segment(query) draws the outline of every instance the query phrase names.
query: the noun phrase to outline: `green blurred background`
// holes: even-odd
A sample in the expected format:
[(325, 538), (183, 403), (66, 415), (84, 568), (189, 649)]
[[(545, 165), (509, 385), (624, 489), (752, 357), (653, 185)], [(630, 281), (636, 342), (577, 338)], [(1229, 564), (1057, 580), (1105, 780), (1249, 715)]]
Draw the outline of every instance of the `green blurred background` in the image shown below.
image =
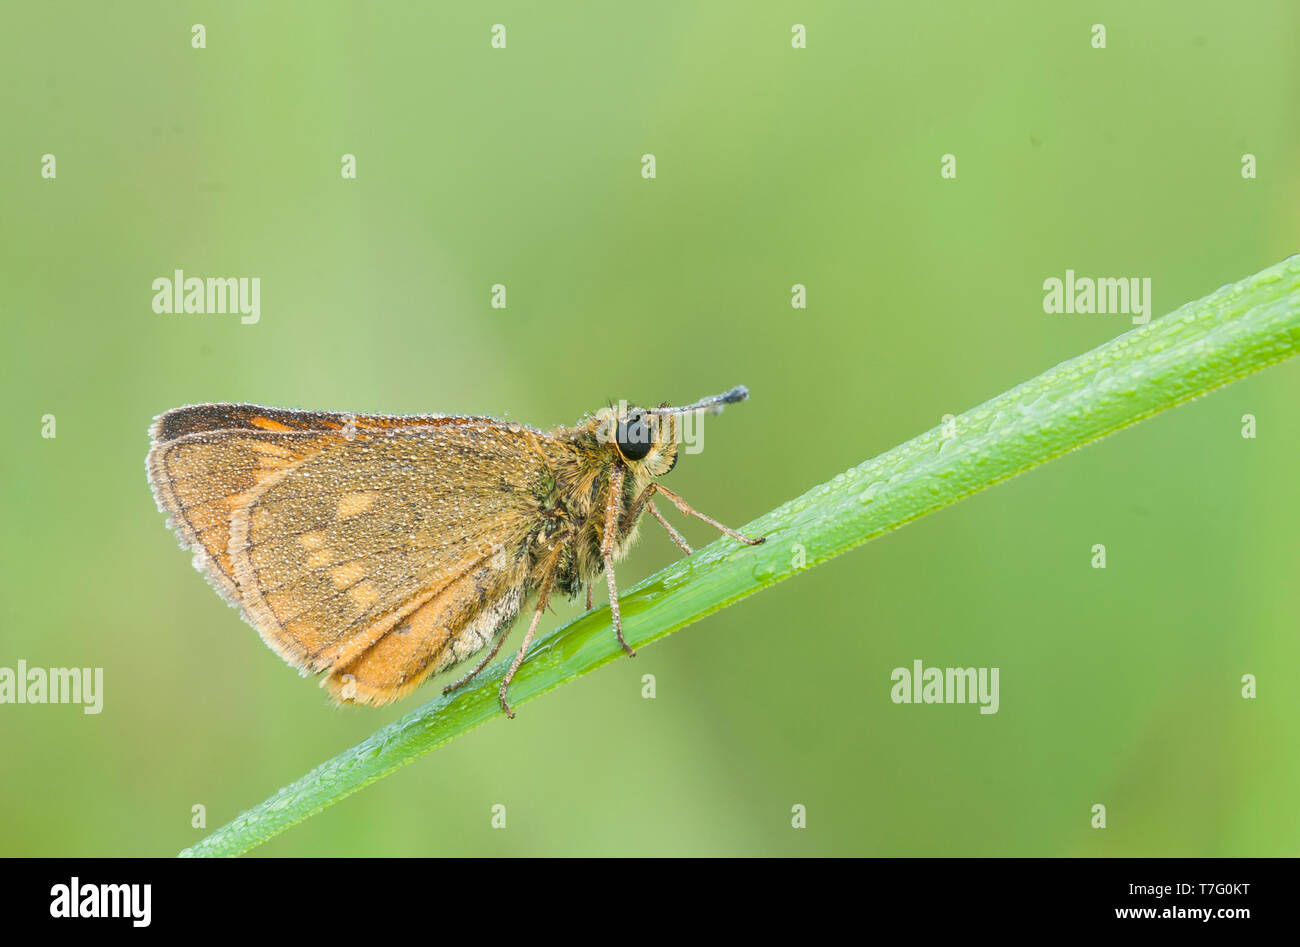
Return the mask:
[[(25, 4), (5, 14), (0, 282), (5, 343), (0, 665), (103, 666), (104, 712), (90, 717), (74, 706), (0, 706), (0, 846), (6, 855), (172, 854), (202, 837), (190, 807), (205, 805), (209, 830), (436, 693), (432, 687), (394, 707), (337, 709), (265, 647), (193, 570), (155, 509), (143, 468), (151, 417), (178, 404), (223, 400), (362, 412), (494, 414), (541, 426), (571, 422), (610, 399), (679, 401), (747, 383), (753, 399), (710, 425), (707, 451), (683, 460), (668, 484), (735, 527), (844, 469), (1131, 327), (1124, 316), (1045, 316), (1042, 280), (1065, 274), (1152, 277), (1155, 316), (1300, 250), (1300, 11), (1279, 3), (1096, 3), (1079, 12), (1036, 3), (458, 4)], [(1118, 435), (766, 591), (444, 747), (278, 837), (259, 854), (1296, 855), (1300, 850), (1297, 529), (1299, 363), (1289, 363)], [(1001, 710), (891, 704), (889, 671), (913, 661), (1001, 667)], [(261, 321), (153, 313), (151, 281), (172, 273), (262, 278)], [(659, 529), (649, 529), (620, 574), (627, 585), (678, 555)], [(1241, 674), (1259, 675), (1259, 699), (1241, 699)], [(1108, 829), (1089, 827), (1092, 804), (1108, 806)], [(957, 155), (958, 179), (940, 179), (942, 154)], [(1092, 544), (1107, 544), (1108, 569), (1090, 568)], [(791, 309), (791, 284), (807, 285), (808, 309)], [(1258, 180), (1240, 176), (1244, 152), (1258, 156)], [(341, 179), (342, 154), (357, 155), (358, 179)], [(507, 49), (490, 48), (492, 24), (507, 25)], [(507, 805), (508, 829), (489, 827), (495, 803)], [(489, 306), (496, 282), (508, 286), (508, 309)], [(1091, 48), (1091, 24), (1107, 26), (1107, 49)], [(641, 154), (657, 156), (657, 179), (641, 178)], [(1240, 437), (1242, 414), (1258, 417), (1258, 438)], [(42, 154), (57, 156), (57, 179), (41, 179)], [(658, 699), (640, 697), (644, 673), (656, 674)], [(807, 25), (807, 49), (790, 47), (794, 23)], [(191, 49), (192, 24), (205, 24), (207, 49)], [(807, 806), (807, 829), (790, 827), (793, 804)], [(57, 438), (40, 437), (44, 414), (57, 416)]]

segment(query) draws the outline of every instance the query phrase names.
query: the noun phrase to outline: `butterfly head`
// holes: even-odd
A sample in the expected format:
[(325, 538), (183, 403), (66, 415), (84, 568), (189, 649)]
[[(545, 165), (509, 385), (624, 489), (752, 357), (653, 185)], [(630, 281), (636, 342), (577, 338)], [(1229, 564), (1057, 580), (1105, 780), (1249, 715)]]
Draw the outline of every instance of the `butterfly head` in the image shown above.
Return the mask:
[(680, 417), (697, 411), (720, 412), (725, 405), (745, 400), (749, 390), (742, 386), (685, 406), (671, 407), (665, 403), (656, 408), (643, 408), (632, 406), (610, 407), (598, 413), (596, 419), (602, 437), (624, 463), (653, 477), (662, 476), (672, 470), (678, 459)]

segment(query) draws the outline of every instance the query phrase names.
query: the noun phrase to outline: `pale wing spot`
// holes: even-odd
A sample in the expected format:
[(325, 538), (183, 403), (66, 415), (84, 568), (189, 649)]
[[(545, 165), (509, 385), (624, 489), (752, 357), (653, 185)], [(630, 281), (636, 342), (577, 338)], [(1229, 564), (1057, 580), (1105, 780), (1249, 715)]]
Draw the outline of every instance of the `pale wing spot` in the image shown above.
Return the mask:
[(375, 501), (376, 497), (375, 493), (357, 492), (344, 495), (338, 502), (336, 512), (337, 519), (345, 519), (359, 514), (370, 508)]
[(328, 549), (323, 549), (316, 552), (308, 558), (307, 565), (309, 569), (317, 569), (325, 567), (336, 560), (336, 556)]
[(354, 584), (364, 577), (366, 568), (359, 562), (352, 562), (332, 568), (329, 573), (336, 587), (343, 588)]
[(380, 596), (380, 592), (372, 582), (366, 580), (353, 587), (348, 593), (349, 597), (359, 609), (367, 609), (375, 603)]
[(325, 542), (325, 537), (323, 533), (318, 531), (318, 532), (307, 533), (299, 537), (299, 542), (306, 550), (311, 551), (321, 548)]

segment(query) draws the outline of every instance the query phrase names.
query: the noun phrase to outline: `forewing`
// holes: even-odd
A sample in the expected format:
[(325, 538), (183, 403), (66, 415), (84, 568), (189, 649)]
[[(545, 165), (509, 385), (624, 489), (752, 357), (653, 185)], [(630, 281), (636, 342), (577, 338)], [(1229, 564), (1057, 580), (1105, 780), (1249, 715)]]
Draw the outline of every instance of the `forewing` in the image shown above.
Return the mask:
[(156, 445), (148, 463), (160, 505), (169, 511), (184, 543), (196, 547), (196, 560), (272, 646), (290, 662), (303, 669), (362, 667), (361, 659), (372, 647), (375, 690), (361, 699), (386, 700), (380, 681), (409, 686), (447, 664), (477, 636), (465, 634), (475, 619), (498, 612), (503, 623), (513, 616), (526, 575), (528, 531), (536, 516), (536, 487), (547, 472), (535, 431), (487, 419), (350, 416), (268, 411), (247, 406), (201, 406), (179, 410), (221, 415), (212, 408), (247, 409), (248, 421), (224, 427), (230, 416), (159, 419), (154, 431), (180, 435)]

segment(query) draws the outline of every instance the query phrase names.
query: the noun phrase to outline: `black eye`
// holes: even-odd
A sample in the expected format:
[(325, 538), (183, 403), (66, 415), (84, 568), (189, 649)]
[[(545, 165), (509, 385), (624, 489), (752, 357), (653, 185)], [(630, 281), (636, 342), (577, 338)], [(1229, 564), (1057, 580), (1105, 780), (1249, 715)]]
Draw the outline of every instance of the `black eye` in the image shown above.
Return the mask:
[(646, 457), (653, 445), (653, 437), (644, 415), (638, 415), (626, 421), (620, 421), (616, 434), (618, 450), (626, 460), (637, 461)]

